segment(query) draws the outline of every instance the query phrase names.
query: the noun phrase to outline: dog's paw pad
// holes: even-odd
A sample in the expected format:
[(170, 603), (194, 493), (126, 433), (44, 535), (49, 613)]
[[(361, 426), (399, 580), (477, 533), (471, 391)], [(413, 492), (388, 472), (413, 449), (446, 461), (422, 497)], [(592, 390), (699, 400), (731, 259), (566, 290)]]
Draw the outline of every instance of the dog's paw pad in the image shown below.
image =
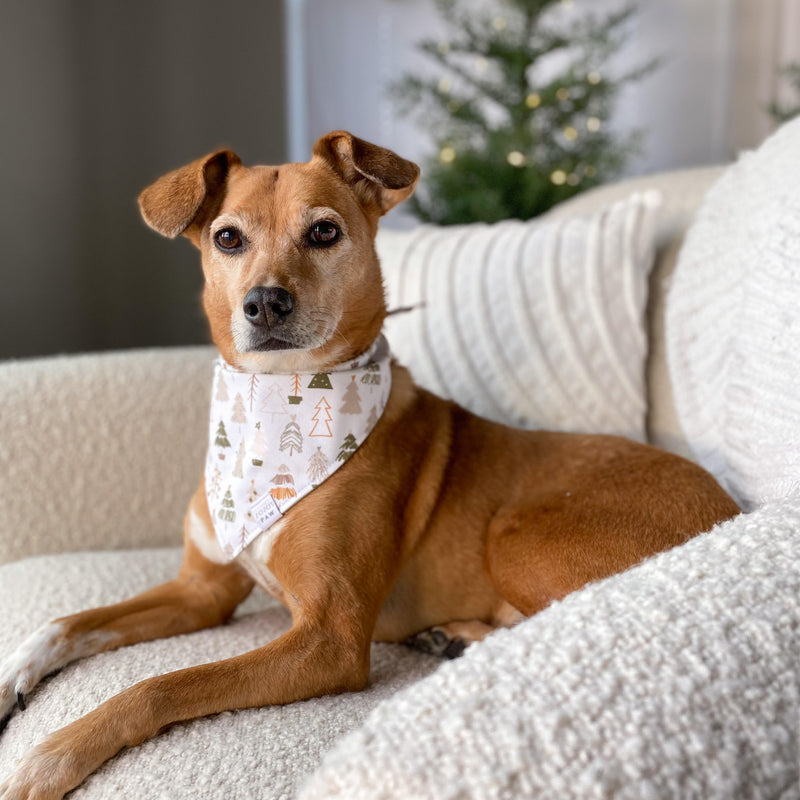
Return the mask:
[(462, 655), (469, 643), (465, 640), (460, 638), (451, 638), (442, 628), (434, 627), (422, 631), (408, 638), (405, 642), (408, 646), (427, 654), (449, 659), (453, 659)]

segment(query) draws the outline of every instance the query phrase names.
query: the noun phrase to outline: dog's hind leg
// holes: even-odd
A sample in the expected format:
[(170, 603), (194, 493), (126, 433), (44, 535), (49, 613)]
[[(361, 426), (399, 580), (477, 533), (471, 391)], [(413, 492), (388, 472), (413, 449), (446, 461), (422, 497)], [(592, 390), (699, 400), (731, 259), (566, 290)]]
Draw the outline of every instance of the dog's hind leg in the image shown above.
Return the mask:
[(252, 581), (239, 565), (215, 563), (204, 556), (194, 542), (191, 527), (203, 521), (211, 526), (204, 493), (198, 490), (187, 513), (184, 560), (177, 578), (128, 600), (112, 605), (85, 611), (47, 623), (25, 640), (0, 667), (0, 732), (9, 719), (15, 704), (22, 710), (25, 706), (25, 697), (42, 678), (78, 659), (104, 651), (139, 642), (181, 634), (220, 624), (227, 619), (252, 588)]

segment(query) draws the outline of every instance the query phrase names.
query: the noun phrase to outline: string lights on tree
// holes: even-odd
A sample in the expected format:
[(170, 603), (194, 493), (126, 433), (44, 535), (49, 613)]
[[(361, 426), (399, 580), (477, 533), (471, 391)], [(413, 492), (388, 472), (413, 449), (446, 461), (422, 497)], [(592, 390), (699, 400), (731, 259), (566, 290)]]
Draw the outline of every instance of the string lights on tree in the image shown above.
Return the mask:
[(609, 63), (625, 43), (634, 5), (599, 18), (592, 10), (592, 0), (492, 0), (479, 4), (466, 0), (434, 0), (450, 32), (446, 40), (423, 40), (418, 46), (438, 68), (425, 76), (409, 75), (393, 86), (403, 111), (416, 117), (435, 142), (434, 154), (423, 166), (423, 184), (410, 206), (421, 220), (442, 224), (534, 217), (572, 195), (617, 176), (631, 155), (639, 150), (642, 133), (616, 134), (609, 123), (616, 100), (624, 84), (641, 79), (657, 66), (654, 60), (618, 75)]

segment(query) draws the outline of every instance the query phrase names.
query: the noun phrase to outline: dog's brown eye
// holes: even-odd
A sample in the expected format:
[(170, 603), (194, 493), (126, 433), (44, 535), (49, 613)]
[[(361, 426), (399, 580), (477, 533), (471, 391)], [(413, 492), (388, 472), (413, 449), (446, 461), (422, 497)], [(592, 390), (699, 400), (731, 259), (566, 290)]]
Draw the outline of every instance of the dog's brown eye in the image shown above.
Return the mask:
[(310, 229), (308, 236), (310, 243), (317, 245), (327, 246), (336, 242), (340, 235), (339, 227), (333, 222), (329, 220), (321, 220), (313, 224)]
[(215, 244), (220, 250), (228, 252), (238, 250), (243, 246), (243, 239), (240, 233), (236, 228), (228, 227), (220, 230), (215, 234), (214, 239)]

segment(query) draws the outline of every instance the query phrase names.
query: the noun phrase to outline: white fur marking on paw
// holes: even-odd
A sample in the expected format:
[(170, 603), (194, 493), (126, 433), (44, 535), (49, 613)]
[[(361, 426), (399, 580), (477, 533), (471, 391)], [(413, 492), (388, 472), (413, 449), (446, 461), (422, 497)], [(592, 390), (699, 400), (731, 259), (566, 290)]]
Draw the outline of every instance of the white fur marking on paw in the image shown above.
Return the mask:
[(69, 638), (64, 635), (65, 626), (58, 622), (51, 622), (42, 626), (27, 638), (0, 666), (0, 719), (4, 718), (17, 702), (17, 695), (26, 695), (48, 674), (79, 658), (99, 652), (118, 635), (103, 631), (93, 631)]

